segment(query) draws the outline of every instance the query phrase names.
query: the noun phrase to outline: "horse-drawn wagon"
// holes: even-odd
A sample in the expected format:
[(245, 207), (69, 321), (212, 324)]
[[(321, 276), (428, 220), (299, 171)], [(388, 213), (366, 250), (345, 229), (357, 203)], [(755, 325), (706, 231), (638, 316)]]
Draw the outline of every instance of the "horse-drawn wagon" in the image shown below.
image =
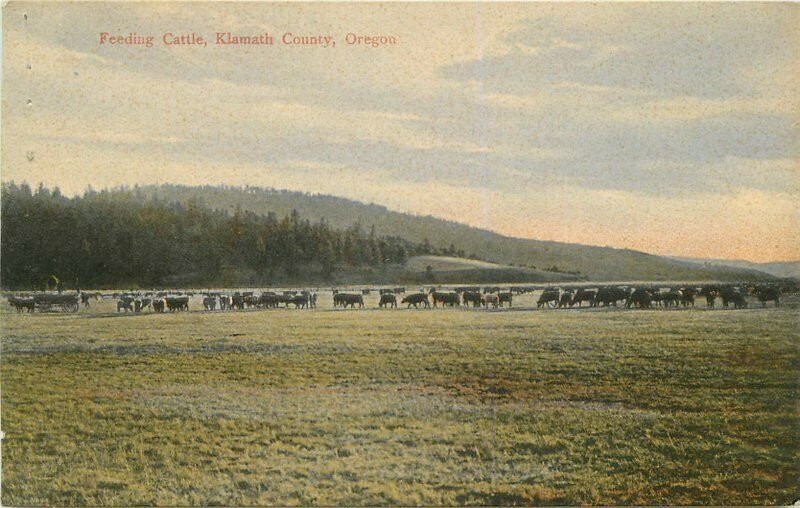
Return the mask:
[(38, 312), (49, 312), (59, 309), (63, 312), (77, 312), (79, 309), (79, 296), (76, 294), (58, 294), (45, 293), (34, 295), (34, 299), (35, 307)]

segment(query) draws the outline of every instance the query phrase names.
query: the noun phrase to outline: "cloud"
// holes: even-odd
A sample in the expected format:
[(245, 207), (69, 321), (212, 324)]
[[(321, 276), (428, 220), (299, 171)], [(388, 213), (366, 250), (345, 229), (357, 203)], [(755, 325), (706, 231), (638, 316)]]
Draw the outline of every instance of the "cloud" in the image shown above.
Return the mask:
[[(253, 184), (329, 193), (382, 203), (406, 211), (434, 214), (516, 235), (631, 247), (658, 252), (696, 255), (709, 219), (715, 230), (714, 248), (758, 255), (752, 242), (770, 228), (796, 240), (797, 208), (786, 196), (800, 189), (798, 118), (798, 7), (786, 4), (472, 4), (458, 8), (442, 4), (210, 4), (200, 9), (182, 4), (11, 4), (4, 10), (3, 178), (57, 184), (66, 192), (79, 192), (86, 186), (163, 182)], [(385, 50), (345, 48), (332, 52), (283, 48), (210, 48), (206, 51), (157, 47), (149, 49), (99, 46), (95, 38), (100, 30), (159, 34), (164, 31), (270, 31), (393, 32), (403, 45)], [(798, 257), (798, 248), (781, 239), (769, 256)], [(656, 220), (667, 209), (674, 222)], [(23, 9), (30, 15), (26, 25), (19, 15)], [(541, 209), (559, 211), (544, 218)]]

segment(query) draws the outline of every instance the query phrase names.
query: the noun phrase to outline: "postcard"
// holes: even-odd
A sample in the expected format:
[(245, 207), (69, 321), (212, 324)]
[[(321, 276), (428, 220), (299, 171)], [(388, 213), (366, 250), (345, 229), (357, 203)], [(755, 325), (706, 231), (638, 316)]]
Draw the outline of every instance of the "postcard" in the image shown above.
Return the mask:
[(297, 506), (790, 505), (799, 501), (800, 270), (800, 5), (780, 2), (601, 3), (545, 2), (8, 2), (2, 8), (2, 102), (0, 176), (0, 349), (2, 466), (0, 500), (4, 506)]

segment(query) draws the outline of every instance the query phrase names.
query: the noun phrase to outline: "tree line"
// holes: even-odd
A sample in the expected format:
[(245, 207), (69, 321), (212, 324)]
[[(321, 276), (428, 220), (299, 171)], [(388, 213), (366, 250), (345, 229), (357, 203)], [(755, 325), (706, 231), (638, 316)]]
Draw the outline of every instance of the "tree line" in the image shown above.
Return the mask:
[(332, 229), (324, 218), (312, 223), (295, 211), (280, 218), (274, 213), (261, 214), (240, 210), (214, 210), (192, 199), (181, 202), (145, 196), (127, 188), (97, 191), (89, 189), (81, 196), (65, 197), (57, 188), (49, 189), (41, 185), (33, 191), (26, 183), (19, 185), (12, 182), (2, 185), (0, 222), (2, 241), (0, 245), (2, 287), (9, 289), (40, 289), (53, 274), (71, 288), (127, 287), (169, 287), (179, 280), (201, 286), (225, 285), (225, 273), (247, 271), (261, 283), (294, 280), (328, 280), (339, 271), (357, 268), (404, 264), (409, 256), (427, 254), (454, 254), (457, 248), (435, 249), (427, 241), (416, 243), (398, 237), (377, 235), (373, 226), (368, 232), (358, 222), (342, 230)]

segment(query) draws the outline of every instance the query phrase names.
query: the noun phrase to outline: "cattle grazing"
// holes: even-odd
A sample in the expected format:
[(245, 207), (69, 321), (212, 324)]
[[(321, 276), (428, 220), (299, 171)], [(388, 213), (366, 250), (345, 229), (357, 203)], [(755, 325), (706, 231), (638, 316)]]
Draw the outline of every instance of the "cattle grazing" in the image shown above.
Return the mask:
[(393, 294), (384, 294), (380, 296), (379, 307), (382, 308), (387, 307), (396, 308), (397, 306), (397, 297)]
[(652, 304), (650, 305), (661, 307), (663, 303), (663, 294), (657, 289), (655, 289), (650, 292)]
[(700, 289), (699, 296), (704, 296), (706, 300), (708, 308), (714, 308), (716, 299), (719, 293), (719, 288), (712, 286), (705, 286)]
[(153, 311), (159, 313), (163, 313), (165, 309), (166, 303), (165, 299), (163, 298), (157, 298), (153, 300), (152, 305)]
[(204, 308), (207, 311), (214, 311), (216, 308), (217, 303), (217, 299), (213, 296), (207, 296), (203, 298), (203, 302)]
[(571, 302), (573, 297), (573, 292), (571, 291), (565, 291), (561, 296), (558, 303), (558, 308), (565, 308), (570, 305)]
[(393, 294), (393, 290), (388, 288), (383, 288), (379, 289), (379, 295)]
[(481, 306), (482, 302), (482, 296), (480, 292), (476, 291), (463, 291), (462, 297), (464, 305), (472, 304), (473, 307), (477, 307)]
[(360, 308), (364, 308), (364, 303), (363, 296), (359, 294), (337, 293), (339, 294), (334, 295), (334, 307), (339, 306), (343, 308), (347, 308), (349, 306), (354, 309), (357, 304)]
[(546, 288), (537, 301), (537, 309), (546, 306), (552, 308), (556, 306), (560, 299), (560, 292), (558, 288)]
[[(731, 303), (733, 303), (733, 297), (736, 295), (741, 295), (739, 289), (729, 285), (721, 287), (719, 292), (722, 302), (723, 308), (728, 308)], [(744, 299), (743, 295), (741, 299)]]
[(396, 287), (392, 290), (394, 294), (404, 294), (406, 290), (406, 288), (404, 287)]
[(482, 303), (487, 309), (491, 306), (493, 308), (498, 308), (499, 304), (499, 296), (496, 294), (489, 293), (482, 295)]
[(695, 302), (695, 297), (697, 293), (696, 288), (681, 288), (680, 292), (682, 295), (680, 301), (683, 307), (694, 306)]
[(232, 295), (231, 300), (231, 305), (232, 309), (244, 310), (244, 296), (237, 292)]
[(189, 296), (169, 296), (165, 298), (167, 310), (171, 312), (178, 311), (189, 311)]
[(420, 304), (427, 308), (431, 307), (428, 299), (428, 295), (424, 293), (417, 293), (406, 296), (402, 299), (401, 304), (408, 304), (408, 309), (413, 305), (416, 309)]
[(290, 304), (294, 304), (295, 298), (298, 295), (292, 295), (282, 294), (280, 295), (276, 295), (274, 299), (274, 307), (278, 308), (282, 303), (287, 309)]
[(732, 286), (726, 286), (721, 289), (720, 294), (724, 308), (728, 308), (732, 304), (735, 309), (739, 309), (746, 308), (748, 304), (744, 294), (739, 288), (735, 288)]
[(289, 304), (293, 304), (295, 307), (295, 309), (308, 308), (309, 305), (310, 295), (306, 294), (299, 294), (292, 297), (286, 301), (287, 309)]
[(259, 298), (259, 306), (262, 308), (275, 308), (279, 306), (280, 300), (280, 296), (273, 292), (263, 292)]
[(781, 291), (780, 287), (776, 286), (759, 286), (754, 289), (753, 292), (761, 303), (762, 303), (762, 307), (766, 307), (768, 301), (774, 301), (776, 307), (780, 306), (780, 301)]
[(504, 307), (503, 306), (504, 303), (508, 303), (508, 307), (512, 307), (513, 293), (509, 291), (510, 292), (499, 292), (498, 294), (500, 307)]
[(452, 292), (441, 292), (433, 291), (431, 295), (433, 302), (433, 307), (437, 307), (437, 304), (441, 304), (443, 306), (459, 306), (461, 302), (458, 293)]
[(631, 293), (630, 289), (618, 287), (603, 287), (598, 289), (595, 299), (595, 306), (617, 306), (618, 302), (622, 301), (626, 301)]
[(672, 291), (672, 289), (661, 295), (664, 307), (667, 308), (673, 307), (678, 307), (683, 299), (683, 295), (682, 291), (677, 289)]
[(592, 290), (588, 290), (583, 288), (579, 288), (573, 297), (570, 303), (570, 308), (576, 304), (581, 308), (583, 302), (588, 302), (590, 306), (594, 306), (594, 302), (596, 294), (596, 291)]
[(149, 298), (140, 298), (142, 299), (137, 298), (134, 302), (134, 309), (137, 313), (149, 307), (150, 307), (152, 300)]
[(126, 312), (130, 311), (133, 312), (134, 310), (134, 301), (133, 297), (127, 296), (122, 296), (117, 303), (117, 312), (121, 312), (123, 310)]
[(232, 297), (229, 295), (221, 295), (218, 297), (219, 301), (220, 310), (223, 311), (228, 310), (232, 310)]
[(642, 288), (636, 288), (629, 296), (626, 303), (626, 308), (650, 309), (652, 306), (652, 293), (650, 290)]
[(480, 293), (480, 287), (476, 286), (464, 286), (466, 287), (462, 287), (456, 288), (456, 292), (461, 293), (471, 292)]

